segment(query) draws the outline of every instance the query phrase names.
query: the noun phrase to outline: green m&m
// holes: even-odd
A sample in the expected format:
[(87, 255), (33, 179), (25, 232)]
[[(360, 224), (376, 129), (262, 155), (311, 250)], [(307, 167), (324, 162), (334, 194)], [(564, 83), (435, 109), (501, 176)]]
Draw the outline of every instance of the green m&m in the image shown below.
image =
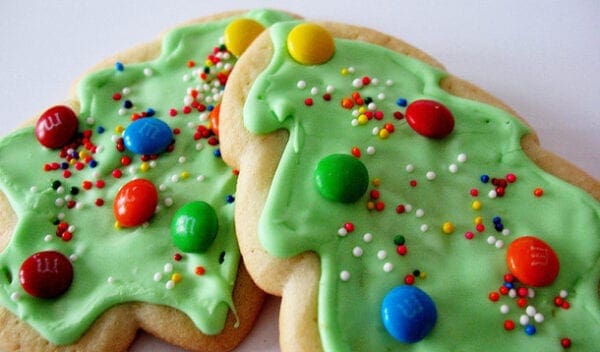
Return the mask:
[(344, 154), (332, 154), (320, 160), (314, 172), (313, 176), (316, 187), (320, 194), (325, 198), (336, 202), (347, 203), (353, 203), (360, 199), (367, 190), (369, 182), (369, 177), (367, 169), (363, 163), (355, 157)]
[(205, 202), (201, 201), (193, 201), (182, 206), (175, 214), (171, 223), (171, 232), (172, 240), (175, 246), (182, 251), (187, 253), (194, 252), (201, 253), (206, 251), (215, 240), (218, 230), (218, 220), (217, 215), (212, 206)]

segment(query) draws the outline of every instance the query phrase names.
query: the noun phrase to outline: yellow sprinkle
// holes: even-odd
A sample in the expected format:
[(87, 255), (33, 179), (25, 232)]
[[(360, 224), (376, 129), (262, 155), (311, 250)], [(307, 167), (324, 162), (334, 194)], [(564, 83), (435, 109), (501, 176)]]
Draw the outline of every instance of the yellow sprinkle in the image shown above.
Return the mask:
[(122, 228), (119, 222), (117, 221), (115, 221), (114, 226), (114, 227), (116, 230), (120, 230)]
[(76, 159), (70, 159), (69, 162), (70, 165), (74, 165), (77, 161)]
[(381, 183), (381, 179), (379, 178), (374, 178), (372, 182), (373, 186), (375, 187), (379, 187)]
[(364, 125), (368, 123), (368, 119), (366, 115), (362, 114), (358, 116), (357, 120), (360, 125)]
[(372, 210), (375, 209), (375, 203), (371, 201), (367, 202), (367, 208), (368, 210)]
[(480, 216), (479, 216), (475, 218), (474, 221), (475, 225), (478, 225), (482, 223), (483, 221), (482, 217)]
[(471, 206), (473, 210), (480, 210), (482, 208), (482, 204), (481, 201), (477, 200), (475, 200), (473, 201)]
[(346, 76), (348, 73), (348, 69), (346, 68), (342, 68), (340, 72), (342, 74), (340, 75)]
[(190, 176), (189, 172), (185, 171), (183, 171), (182, 173), (181, 171), (180, 177), (181, 179), (185, 179), (189, 177)]
[(290, 55), (299, 63), (307, 65), (315, 65), (322, 64), (330, 60), (335, 51), (335, 44), (332, 36), (328, 30), (321, 26), (313, 23), (302, 23), (295, 26), (289, 33), (287, 39), (287, 48)]
[(241, 18), (231, 22), (226, 28), (224, 34), (224, 43), (229, 51), (238, 58), (243, 53), (259, 34), (264, 30), (264, 26), (255, 20), (245, 18)]
[(205, 62), (205, 66), (209, 67), (213, 66), (213, 62), (210, 60), (206, 60)]
[(427, 276), (426, 272), (422, 271), (421, 271), (419, 276), (421, 279), (425, 279)]
[(179, 283), (182, 279), (182, 275), (179, 273), (173, 273), (171, 277), (171, 280), (175, 283)]
[(442, 227), (442, 231), (446, 234), (452, 234), (454, 231), (454, 227), (453, 223), (449, 222), (445, 222)]
[(123, 132), (124, 131), (124, 127), (121, 125), (117, 125), (115, 128), (115, 132), (119, 134)]
[(378, 134), (381, 139), (386, 139), (388, 138), (390, 134), (388, 130), (384, 129), (381, 129)]
[(86, 151), (83, 150), (79, 152), (79, 158), (81, 159), (85, 159), (88, 155)]
[(359, 113), (364, 114), (366, 111), (367, 113), (367, 108), (363, 106), (362, 106), (358, 109)]
[(140, 170), (143, 172), (145, 172), (149, 170), (150, 168), (150, 166), (148, 162), (142, 162), (140, 166)]

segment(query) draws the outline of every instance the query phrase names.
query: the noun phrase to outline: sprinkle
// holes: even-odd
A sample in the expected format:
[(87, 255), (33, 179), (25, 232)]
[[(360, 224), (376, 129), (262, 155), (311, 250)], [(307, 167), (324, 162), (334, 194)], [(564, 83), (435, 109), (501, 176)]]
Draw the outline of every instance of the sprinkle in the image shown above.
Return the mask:
[(463, 163), (467, 161), (467, 155), (463, 153), (462, 153), (457, 156), (457, 161), (461, 163)]
[(424, 215), (424, 210), (422, 209), (417, 209), (415, 213), (415, 216), (418, 218), (422, 218)]
[(436, 173), (432, 171), (428, 171), (426, 174), (426, 178), (431, 181), (436, 179), (435, 178), (437, 177)]
[(124, 66), (122, 62), (117, 61), (115, 64), (115, 67), (116, 71), (122, 72), (124, 70)]
[(10, 295), (10, 299), (14, 302), (17, 302), (20, 298), (20, 294), (18, 292), (14, 292)]
[(384, 250), (379, 250), (377, 253), (377, 258), (381, 260), (385, 259), (387, 256), (387, 252)]
[(474, 237), (474, 233), (470, 231), (469, 231), (465, 233), (464, 237), (469, 240), (472, 240)]
[(534, 196), (540, 198), (538, 197), (542, 197), (544, 192), (543, 189), (538, 187), (534, 189), (533, 194)]
[(153, 70), (150, 68), (144, 68), (143, 72), (145, 76), (149, 77), (153, 75)]
[(496, 248), (500, 249), (503, 248), (504, 244), (504, 241), (502, 240), (497, 240), (494, 244)]
[(530, 321), (529, 316), (528, 316), (524, 314), (520, 316), (519, 323), (523, 326), (524, 326), (528, 325)]
[(358, 247), (354, 247), (352, 251), (353, 256), (357, 257), (361, 257), (363, 254), (363, 250), (362, 248), (357, 246)]
[(365, 233), (363, 236), (363, 241), (366, 243), (370, 243), (372, 241), (373, 237), (374, 236), (370, 233)]
[(561, 339), (560, 343), (563, 348), (568, 349), (571, 347), (572, 343), (570, 339), (566, 337)]
[(471, 208), (476, 211), (481, 210), (482, 206), (482, 203), (478, 200), (474, 200), (471, 205)]
[(426, 224), (422, 224), (420, 227), (421, 232), (427, 232), (429, 228), (430, 227)]
[(387, 273), (391, 272), (393, 269), (393, 264), (389, 262), (386, 262), (383, 266), (383, 271)]
[(487, 243), (491, 245), (495, 244), (496, 240), (496, 238), (494, 236), (490, 235), (487, 239)]
[(415, 169), (413, 164), (407, 164), (405, 168), (405, 169), (408, 173), (412, 173), (414, 170)]
[(344, 270), (340, 272), (340, 279), (345, 282), (349, 280), (350, 278), (350, 273), (348, 271)]
[(182, 275), (179, 273), (173, 273), (171, 276), (171, 281), (173, 281), (175, 283), (179, 283), (182, 279)]
[(302, 89), (306, 88), (306, 82), (302, 80), (301, 80), (297, 82), (297, 87), (298, 89)]
[(348, 231), (343, 227), (342, 227), (338, 229), (337, 234), (341, 237), (345, 237), (348, 233)]
[(369, 155), (373, 155), (377, 152), (376, 151), (374, 146), (368, 146), (366, 151), (367, 151), (368, 156)]
[(171, 280), (168, 280), (165, 285), (166, 289), (170, 290), (174, 288), (175, 284), (176, 283)]
[(508, 314), (510, 310), (509, 306), (505, 304), (503, 304), (500, 308), (500, 312), (503, 314)]
[(453, 223), (451, 222), (445, 222), (442, 226), (442, 232), (445, 234), (451, 234), (453, 233), (455, 228)]
[(455, 164), (450, 164), (448, 168), (451, 173), (456, 173), (458, 170), (458, 166)]
[(107, 280), (107, 283), (112, 285), (112, 283), (113, 285), (115, 280), (114, 277), (110, 276), (109, 276)]
[(491, 199), (493, 199), (497, 198), (498, 195), (496, 190), (492, 190), (488, 193), (488, 197)]
[(170, 263), (166, 263), (163, 268), (163, 272), (168, 273), (172, 272), (173, 268), (173, 265)]
[(162, 277), (162, 274), (160, 272), (156, 272), (153, 277), (153, 279), (156, 283), (157, 282), (161, 281)]

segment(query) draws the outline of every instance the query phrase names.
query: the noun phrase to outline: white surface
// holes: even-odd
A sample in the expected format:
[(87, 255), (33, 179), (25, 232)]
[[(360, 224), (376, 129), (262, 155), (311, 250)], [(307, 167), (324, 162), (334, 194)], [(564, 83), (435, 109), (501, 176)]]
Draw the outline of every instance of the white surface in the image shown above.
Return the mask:
[[(542, 146), (568, 159), (595, 177), (600, 179), (600, 116), (598, 109), (600, 94), (600, 3), (594, 0), (558, 3), (523, 1), (455, 1), (449, 2), (417, 1), (413, 2), (372, 0), (363, 5), (355, 1), (283, 1), (233, 0), (218, 2), (176, 0), (132, 2), (111, 0), (95, 1), (0, 1), (0, 136), (14, 130), (20, 123), (64, 99), (71, 84), (85, 70), (105, 58), (139, 43), (152, 40), (157, 34), (188, 19), (226, 10), (265, 7), (284, 9), (311, 19), (339, 21), (367, 26), (401, 38), (422, 49), (443, 63), (450, 72), (476, 84), (510, 105), (532, 125), (539, 135)], [(277, 351), (277, 300), (270, 300), (258, 326), (239, 351)], [(178, 351), (143, 335), (137, 342), (132, 351)]]

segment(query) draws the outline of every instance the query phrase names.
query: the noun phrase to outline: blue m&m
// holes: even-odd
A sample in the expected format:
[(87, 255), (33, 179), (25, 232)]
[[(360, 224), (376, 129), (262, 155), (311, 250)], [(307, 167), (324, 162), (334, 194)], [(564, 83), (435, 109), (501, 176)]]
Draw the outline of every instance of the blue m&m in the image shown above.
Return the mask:
[(173, 140), (173, 133), (171, 129), (166, 123), (159, 119), (152, 117), (145, 117), (137, 120), (131, 123), (125, 130), (123, 134), (123, 140), (126, 148), (135, 153), (141, 155), (146, 155), (157, 154), (165, 150), (170, 145)]
[(382, 303), (381, 312), (383, 323), (388, 333), (393, 337), (403, 343), (415, 343), (425, 338), (432, 330), (436, 324), (437, 316), (437, 310), (433, 301), (427, 293), (414, 286), (406, 285), (402, 285), (394, 288), (387, 293)]

